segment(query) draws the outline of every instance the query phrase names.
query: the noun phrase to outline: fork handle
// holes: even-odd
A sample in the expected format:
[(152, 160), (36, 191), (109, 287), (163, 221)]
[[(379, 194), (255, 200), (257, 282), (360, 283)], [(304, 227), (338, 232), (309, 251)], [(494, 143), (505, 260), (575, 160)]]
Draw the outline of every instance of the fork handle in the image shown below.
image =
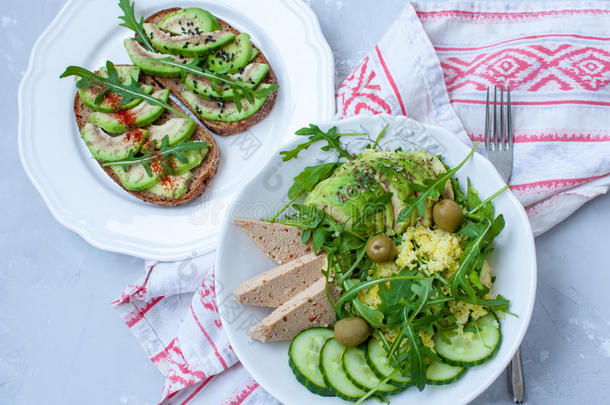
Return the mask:
[(521, 358), (520, 349), (518, 349), (513, 358), (509, 366), (508, 374), (509, 380), (509, 386), (511, 390), (513, 397), (513, 401), (516, 403), (523, 403), (525, 400), (525, 391), (523, 375), (523, 371), (521, 362)]

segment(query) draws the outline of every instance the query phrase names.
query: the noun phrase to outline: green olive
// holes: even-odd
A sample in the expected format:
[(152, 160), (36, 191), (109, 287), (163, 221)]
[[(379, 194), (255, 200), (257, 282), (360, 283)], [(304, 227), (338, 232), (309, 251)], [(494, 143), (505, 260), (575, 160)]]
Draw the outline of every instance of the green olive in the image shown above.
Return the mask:
[(384, 235), (380, 234), (370, 238), (366, 246), (367, 254), (372, 261), (376, 263), (379, 263), (391, 261), (396, 257), (396, 249), (393, 241), (388, 237)]
[(351, 317), (342, 319), (335, 324), (334, 329), (334, 336), (337, 342), (344, 346), (355, 347), (367, 340), (370, 335), (370, 328), (367, 322), (361, 318), (357, 317)]
[(440, 228), (448, 232), (454, 232), (459, 228), (463, 221), (463, 215), (460, 206), (454, 201), (447, 199), (443, 199), (434, 205), (432, 214), (433, 214), (434, 223)]

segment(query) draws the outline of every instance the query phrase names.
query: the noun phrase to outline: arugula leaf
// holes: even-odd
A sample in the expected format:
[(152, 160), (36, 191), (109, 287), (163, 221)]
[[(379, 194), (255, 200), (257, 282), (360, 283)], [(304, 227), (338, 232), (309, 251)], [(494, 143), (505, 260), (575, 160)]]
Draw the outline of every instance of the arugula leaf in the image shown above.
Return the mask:
[(59, 76), (62, 78), (73, 76), (82, 78), (75, 83), (78, 88), (85, 88), (95, 84), (99, 85), (103, 88), (96, 98), (96, 102), (102, 102), (98, 99), (102, 93), (104, 94), (110, 91), (117, 93), (122, 97), (121, 101), (119, 105), (123, 105), (136, 98), (141, 98), (150, 104), (160, 106), (185, 119), (191, 121), (193, 120), (181, 111), (172, 107), (167, 103), (160, 99), (153, 97), (145, 92), (137, 81), (132, 80), (125, 84), (120, 81), (118, 74), (114, 65), (111, 61), (106, 61), (106, 67), (108, 74), (108, 78), (102, 77), (84, 68), (76, 66), (68, 66), (64, 72)]
[(355, 158), (351, 154), (341, 147), (339, 140), (341, 136), (352, 135), (358, 135), (361, 133), (337, 134), (337, 126), (331, 128), (326, 132), (322, 131), (317, 125), (311, 124), (307, 127), (301, 128), (294, 133), (300, 136), (309, 136), (309, 141), (298, 145), (294, 150), (285, 151), (279, 152), (284, 162), (298, 157), (298, 155), (301, 151), (306, 149), (313, 144), (320, 141), (326, 141), (327, 145), (321, 148), (324, 151), (328, 151), (332, 149), (336, 150), (341, 158), (342, 157), (352, 161)]
[(210, 79), (213, 90), (218, 94), (222, 93), (217, 83), (222, 83), (230, 87), (233, 91), (233, 101), (236, 105), (237, 110), (241, 111), (243, 107), (241, 102), (244, 98), (252, 104), (254, 98), (260, 99), (268, 97), (271, 93), (279, 88), (279, 85), (260, 86), (254, 90), (240, 78), (237, 80), (232, 80), (231, 77), (225, 74), (214, 73), (202, 70), (199, 66), (200, 61), (196, 58), (188, 63), (182, 63), (174, 60), (169, 57), (164, 58), (147, 58), (154, 61), (162, 63), (181, 69), (183, 78), (189, 73)]
[[(411, 279), (397, 279), (388, 283), (380, 284), (378, 288), (378, 294), (380, 301), (379, 309), (385, 314), (387, 326), (399, 323), (402, 321), (402, 315), (404, 307), (403, 299), (409, 299), (413, 294), (412, 288), (414, 285), (415, 280)], [(399, 274), (410, 275), (414, 275), (414, 273), (409, 271), (403, 271)]]
[(409, 342), (409, 346), (407, 350), (408, 360), (412, 380), (420, 392), (423, 390), (426, 384), (427, 365), (425, 359), (431, 354), (424, 349), (426, 349), (417, 333), (415, 331), (413, 326), (406, 326), (405, 335)]
[(172, 146), (169, 146), (169, 138), (166, 134), (162, 139), (160, 146), (157, 149), (156, 140), (153, 143), (142, 156), (136, 156), (132, 149), (126, 160), (104, 163), (103, 166), (121, 166), (126, 172), (130, 165), (138, 164), (142, 164), (149, 176), (153, 176), (151, 166), (154, 162), (159, 162), (165, 171), (171, 174), (172, 170), (167, 160), (168, 157), (173, 156), (180, 161), (184, 163), (188, 160), (181, 152), (191, 150), (199, 150), (210, 145), (199, 141), (188, 141), (184, 140)]
[(149, 51), (156, 51), (152, 45), (143, 28), (144, 19), (142, 16), (139, 22), (135, 16), (135, 2), (131, 4), (129, 0), (119, 0), (118, 4), (120, 8), (124, 14), (118, 18), (124, 21), (119, 25), (130, 29), (136, 33), (136, 40), (145, 47)]
[(288, 196), (291, 200), (297, 198), (310, 191), (320, 182), (330, 177), (335, 169), (338, 165), (338, 163), (325, 163), (315, 166), (310, 166), (306, 168), (294, 178), (293, 184), (288, 191)]
[(486, 246), (490, 244), (496, 236), (500, 233), (504, 226), (504, 220), (501, 214), (491, 222), (489, 220), (487, 225), (482, 228), (481, 224), (473, 225), (469, 228), (474, 232), (477, 231), (477, 236), (469, 242), (465, 249), (460, 261), (460, 265), (455, 273), (451, 276), (450, 283), (451, 292), (452, 296), (462, 300), (463, 296), (462, 289), (471, 300), (477, 299), (476, 292), (470, 284), (468, 279), (468, 275), (473, 268), (478, 257)]
[(420, 193), (417, 197), (406, 200), (407, 206), (401, 210), (396, 221), (400, 222), (404, 221), (411, 217), (412, 214), (416, 209), (419, 216), (423, 216), (425, 212), (425, 208), (426, 200), (436, 200), (443, 192), (447, 181), (452, 178), (455, 173), (467, 162), (474, 153), (478, 145), (478, 142), (471, 150), (464, 160), (453, 169), (442, 174), (435, 179), (425, 179), (422, 185), (415, 183), (411, 186)]
[(395, 280), (410, 279), (423, 280), (424, 277), (413, 275), (395, 275), (397, 276), (384, 277), (361, 282), (355, 285), (351, 288), (345, 291), (341, 296), (336, 305), (338, 311), (341, 311), (341, 307), (347, 302), (352, 300), (353, 298), (357, 296), (358, 292), (372, 287), (377, 284)]

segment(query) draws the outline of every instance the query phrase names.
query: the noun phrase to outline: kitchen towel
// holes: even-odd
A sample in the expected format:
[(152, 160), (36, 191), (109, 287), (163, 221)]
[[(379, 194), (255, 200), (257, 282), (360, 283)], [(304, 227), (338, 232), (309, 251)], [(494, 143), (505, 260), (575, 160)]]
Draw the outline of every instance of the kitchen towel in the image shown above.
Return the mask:
[[(448, 128), (465, 143), (482, 140), (486, 89), (495, 85), (511, 87), (515, 136), (514, 163), (510, 187), (525, 207), (536, 235), (544, 232), (568, 216), (587, 201), (608, 191), (610, 183), (610, 3), (598, 1), (548, 3), (510, 2), (454, 2), (407, 4), (380, 42), (340, 86), (337, 93), (337, 118), (376, 113), (403, 114), (420, 121)], [(271, 404), (278, 403), (255, 382), (239, 363), (223, 331), (218, 315), (213, 279), (215, 254), (211, 253), (182, 262), (166, 263), (146, 263), (146, 273), (136, 284), (128, 286), (114, 305), (155, 366), (167, 377), (160, 402), (164, 404)], [(251, 325), (246, 319), (242, 324), (245, 334)]]

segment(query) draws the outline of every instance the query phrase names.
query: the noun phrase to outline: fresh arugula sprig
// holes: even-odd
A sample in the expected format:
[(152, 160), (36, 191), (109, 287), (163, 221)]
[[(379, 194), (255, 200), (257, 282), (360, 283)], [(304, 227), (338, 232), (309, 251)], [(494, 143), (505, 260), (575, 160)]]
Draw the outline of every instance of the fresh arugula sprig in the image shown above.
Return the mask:
[(141, 164), (144, 168), (148, 176), (152, 176), (152, 164), (158, 162), (166, 173), (170, 174), (174, 172), (168, 160), (169, 156), (173, 156), (182, 163), (186, 163), (189, 161), (182, 152), (192, 150), (199, 150), (209, 146), (207, 143), (199, 141), (191, 141), (183, 140), (172, 146), (169, 145), (169, 136), (165, 135), (162, 139), (160, 144), (157, 148), (157, 143), (154, 139), (151, 145), (142, 155), (136, 156), (133, 150), (130, 151), (128, 157), (124, 160), (112, 162), (104, 163), (103, 166), (121, 166), (126, 172), (131, 165), (137, 164)]
[(119, 25), (130, 29), (136, 33), (136, 40), (141, 44), (149, 51), (156, 52), (144, 30), (143, 26), (144, 20), (142, 16), (139, 21), (138, 21), (135, 15), (135, 3), (136, 2), (132, 3), (128, 0), (119, 0), (118, 4), (120, 8), (124, 14), (118, 18), (124, 21)]
[(168, 57), (159, 59), (153, 58), (149, 59), (180, 69), (182, 73), (182, 79), (185, 80), (186, 75), (190, 73), (199, 76), (209, 79), (213, 90), (220, 96), (223, 91), (218, 84), (224, 84), (231, 88), (233, 92), (232, 100), (236, 105), (237, 110), (241, 111), (243, 107), (242, 100), (246, 99), (249, 103), (253, 103), (255, 99), (267, 98), (271, 93), (280, 87), (277, 85), (270, 85), (260, 86), (254, 89), (240, 78), (233, 80), (229, 75), (206, 71), (199, 67), (200, 62), (197, 58), (187, 63), (181, 63)]
[(118, 106), (124, 105), (137, 98), (141, 98), (150, 104), (160, 106), (175, 114), (184, 118), (190, 121), (192, 119), (181, 111), (174, 108), (164, 101), (156, 98), (146, 93), (138, 82), (133, 79), (124, 84), (120, 79), (115, 66), (111, 61), (106, 61), (106, 67), (108, 74), (107, 78), (98, 75), (84, 68), (77, 66), (68, 66), (64, 72), (60, 75), (60, 79), (71, 76), (76, 76), (81, 78), (76, 83), (77, 88), (81, 89), (96, 85), (100, 86), (101, 90), (97, 95), (94, 101), (97, 104), (101, 103), (108, 92), (114, 92), (122, 96)]
[(311, 124), (307, 127), (301, 128), (294, 133), (300, 136), (309, 136), (309, 141), (298, 145), (298, 146), (291, 150), (279, 152), (283, 161), (288, 161), (297, 158), (300, 152), (307, 149), (312, 145), (320, 141), (325, 141), (328, 143), (320, 149), (324, 151), (328, 151), (332, 149), (336, 150), (341, 158), (345, 158), (352, 161), (355, 157), (342, 147), (340, 143), (340, 137), (344, 136), (361, 135), (366, 135), (363, 133), (337, 133), (337, 127), (335, 126), (331, 128), (326, 132), (322, 131), (317, 125)]
[(434, 201), (444, 192), (445, 185), (453, 176), (473, 155), (478, 145), (478, 142), (471, 150), (464, 160), (454, 168), (446, 172), (434, 179), (427, 179), (423, 180), (422, 184), (412, 183), (411, 187), (419, 193), (415, 198), (409, 199), (406, 202), (407, 206), (401, 210), (398, 216), (397, 221), (401, 222), (406, 220), (411, 217), (412, 214), (416, 209), (418, 216), (423, 216), (426, 210), (426, 201), (429, 200)]

